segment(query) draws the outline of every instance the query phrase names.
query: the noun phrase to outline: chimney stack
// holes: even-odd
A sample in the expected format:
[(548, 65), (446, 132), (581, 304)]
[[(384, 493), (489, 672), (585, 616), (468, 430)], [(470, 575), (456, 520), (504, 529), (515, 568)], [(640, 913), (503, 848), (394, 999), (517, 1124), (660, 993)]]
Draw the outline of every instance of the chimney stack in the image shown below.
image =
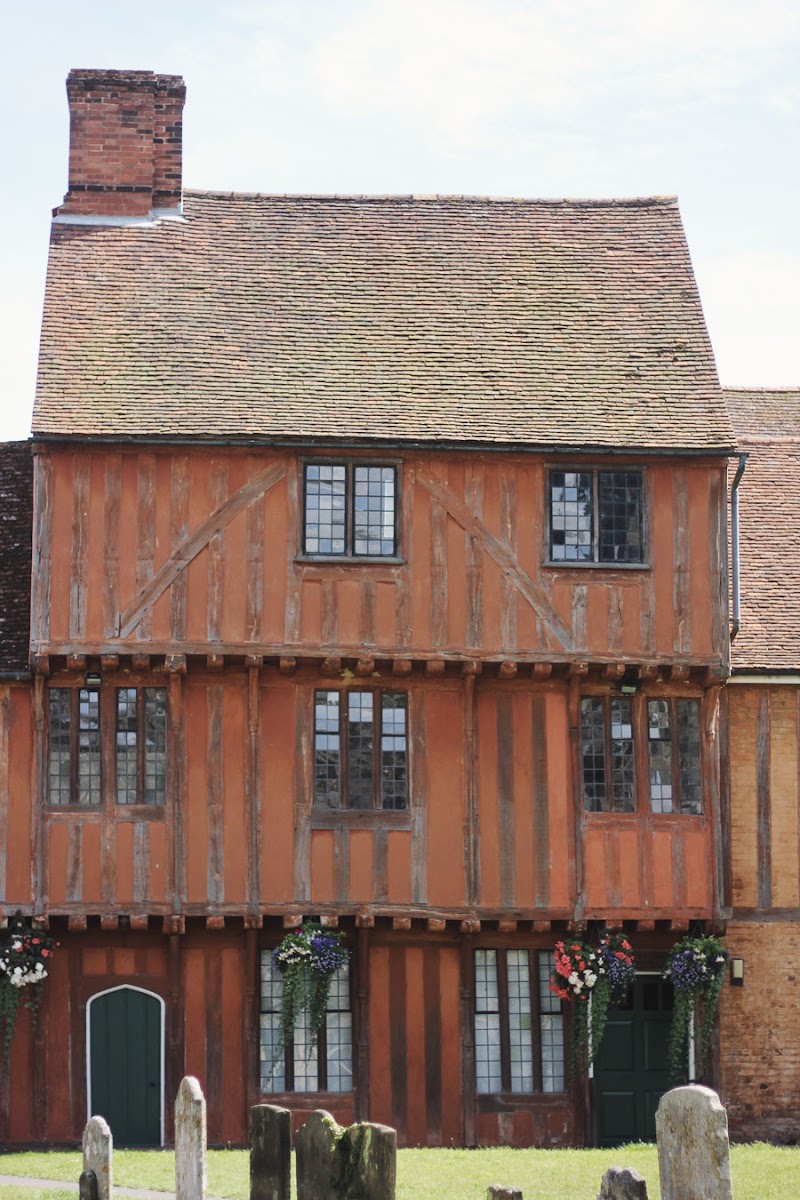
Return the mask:
[(59, 217), (138, 218), (179, 213), (182, 205), (182, 114), (185, 98), (185, 86), (181, 76), (159, 75), (149, 71), (96, 70), (72, 70), (66, 80), (70, 117), (69, 188), (62, 205), (54, 212)]

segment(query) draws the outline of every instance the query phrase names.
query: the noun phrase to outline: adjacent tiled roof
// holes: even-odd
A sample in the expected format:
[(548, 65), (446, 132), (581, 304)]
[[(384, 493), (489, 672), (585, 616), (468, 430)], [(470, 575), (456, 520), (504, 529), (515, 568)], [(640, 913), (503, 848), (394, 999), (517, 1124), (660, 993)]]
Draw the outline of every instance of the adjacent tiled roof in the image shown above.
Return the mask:
[(539, 201), (438, 197), (298, 197), (192, 192), (185, 195), (185, 221), (140, 228), (54, 224), (51, 248), (33, 433), (55, 435), (371, 440), (718, 451), (733, 444), (676, 202), (671, 199), (616, 201)]
[(734, 427), (740, 438), (739, 450), (749, 455), (740, 489), (741, 628), (732, 645), (733, 670), (800, 671), (800, 389), (724, 389)]
[(29, 647), (31, 577), (32, 531), (32, 458), (30, 444), (26, 442), (0, 443), (0, 673), (26, 671), (28, 667)]

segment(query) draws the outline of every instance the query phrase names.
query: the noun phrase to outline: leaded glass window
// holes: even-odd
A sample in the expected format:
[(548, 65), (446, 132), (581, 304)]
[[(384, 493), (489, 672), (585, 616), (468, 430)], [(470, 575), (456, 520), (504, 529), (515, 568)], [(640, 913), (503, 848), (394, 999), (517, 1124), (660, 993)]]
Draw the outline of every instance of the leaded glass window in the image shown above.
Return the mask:
[(476, 1089), (479, 1094), (553, 1092), (564, 1090), (563, 1019), (560, 1000), (548, 988), (553, 956), (545, 951), (487, 949), (475, 951), (475, 1045)]
[(353, 1091), (352, 1052), (352, 1025), (349, 962), (332, 977), (324, 1023), (316, 1039), (310, 1045), (307, 1021), (303, 1015), (295, 1027), (294, 1036), (288, 1046), (284, 1047), (281, 1038), (281, 1009), (283, 990), (282, 974), (272, 965), (271, 951), (265, 950), (261, 956), (260, 1077), (262, 1094), (293, 1092), (317, 1092), (340, 1093)]
[(96, 806), (102, 803), (101, 754), (100, 743), (100, 696), (98, 690), (85, 688), (50, 688), (49, 693), (49, 759), (48, 766), (49, 804)]
[(397, 551), (397, 468), (391, 465), (351, 463), (307, 463), (304, 468), (304, 521), (303, 552), (312, 557), (373, 558), (395, 557)]
[(651, 808), (653, 812), (697, 815), (703, 812), (701, 771), (700, 720), (699, 701), (692, 699), (665, 699), (648, 701), (648, 741)]
[(643, 507), (643, 473), (638, 470), (600, 470), (562, 471), (552, 470), (549, 475), (550, 558), (552, 562), (575, 563), (618, 563), (639, 564), (644, 562)]
[(117, 688), (116, 693), (116, 776), (117, 804), (164, 804), (166, 799), (166, 690), (161, 688)]
[(581, 748), (584, 803), (587, 810), (597, 812), (634, 812), (636, 805), (632, 704), (628, 697), (585, 697), (581, 702)]
[(345, 807), (353, 809), (405, 809), (408, 805), (408, 766), (407, 693), (356, 689), (350, 690), (319, 690), (314, 693), (314, 794), (316, 804), (334, 808)]

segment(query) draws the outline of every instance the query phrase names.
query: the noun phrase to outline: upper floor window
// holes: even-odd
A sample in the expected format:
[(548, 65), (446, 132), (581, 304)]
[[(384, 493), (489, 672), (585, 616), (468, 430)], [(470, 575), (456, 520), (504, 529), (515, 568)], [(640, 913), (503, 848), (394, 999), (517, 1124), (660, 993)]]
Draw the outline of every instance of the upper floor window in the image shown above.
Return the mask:
[(304, 525), (303, 552), (310, 556), (355, 558), (394, 557), (397, 552), (396, 498), (397, 484), (397, 470), (395, 466), (355, 463), (306, 463), (304, 469)]
[(116, 796), (118, 804), (164, 804), (166, 797), (166, 690), (161, 688), (118, 688), (116, 692)]
[[(48, 803), (59, 806), (80, 805), (100, 806), (105, 800), (123, 805), (162, 805), (166, 800), (167, 695), (164, 688), (104, 688), (54, 687), (48, 691), (49, 722)], [(104, 779), (102, 746), (105, 740), (114, 745), (113, 757), (105, 760), (114, 778)]]
[(628, 697), (607, 696), (584, 698), (581, 702), (581, 745), (584, 798), (587, 810), (601, 812), (633, 812), (636, 808), (632, 714), (632, 702)]
[(98, 690), (54, 687), (49, 690), (49, 762), (48, 769), (49, 803), (53, 805), (101, 805), (101, 775), (100, 694)]
[(546, 951), (504, 950), (475, 951), (475, 1045), (476, 1089), (479, 1094), (551, 1092), (564, 1091), (564, 1044), (561, 1002), (549, 989), (553, 955)]
[(408, 763), (407, 696), (405, 692), (374, 690), (334, 690), (316, 691), (314, 697), (314, 803), (335, 808), (401, 810), (408, 807)]
[(702, 796), (700, 754), (700, 719), (699, 702), (689, 699), (660, 699), (648, 701), (648, 734), (650, 795), (652, 811), (662, 813), (702, 814)]
[(649, 699), (637, 712), (633, 700), (624, 696), (584, 697), (581, 702), (581, 772), (585, 809), (591, 812), (634, 812), (637, 808), (637, 781), (635, 767), (635, 739), (644, 735), (643, 722), (647, 719), (648, 795), (651, 812), (658, 813), (703, 814), (699, 700), (688, 698)]
[(352, 1026), (349, 963), (340, 968), (332, 978), (325, 1018), (317, 1038), (310, 1042), (306, 1014), (302, 1016), (295, 1027), (292, 1041), (284, 1048), (281, 1037), (281, 1014), (283, 990), (283, 976), (272, 964), (270, 951), (264, 950), (261, 956), (260, 1067), (261, 1090), (263, 1094), (290, 1092), (351, 1092), (353, 1087), (352, 1070)]
[(556, 562), (622, 563), (639, 564), (644, 562), (643, 516), (643, 473), (639, 470), (592, 470), (566, 471), (552, 470), (549, 474), (550, 560)]

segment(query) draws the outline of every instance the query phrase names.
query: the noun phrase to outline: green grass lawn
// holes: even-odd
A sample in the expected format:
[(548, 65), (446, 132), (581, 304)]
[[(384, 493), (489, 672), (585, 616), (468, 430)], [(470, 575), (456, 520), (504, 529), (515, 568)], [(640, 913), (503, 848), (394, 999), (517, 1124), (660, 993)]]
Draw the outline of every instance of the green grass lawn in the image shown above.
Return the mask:
[[(449, 1200), (484, 1200), (487, 1187), (494, 1183), (521, 1188), (525, 1200), (595, 1200), (602, 1175), (612, 1165), (634, 1167), (647, 1179), (649, 1200), (660, 1200), (656, 1150), (654, 1145), (633, 1145), (613, 1150), (481, 1150), (411, 1149), (399, 1151), (397, 1200), (428, 1200), (439, 1195)], [(785, 1200), (800, 1195), (800, 1149), (756, 1144), (731, 1148), (735, 1200)], [(61, 1180), (76, 1184), (71, 1192), (8, 1186), (0, 1186), (0, 1200), (75, 1200), (82, 1159), (78, 1152), (29, 1153), (0, 1155), (0, 1173)], [(114, 1182), (118, 1186), (170, 1191), (174, 1188), (174, 1156), (171, 1152), (118, 1150), (114, 1155)], [(249, 1190), (247, 1151), (210, 1151), (208, 1157), (208, 1195), (248, 1200)]]

